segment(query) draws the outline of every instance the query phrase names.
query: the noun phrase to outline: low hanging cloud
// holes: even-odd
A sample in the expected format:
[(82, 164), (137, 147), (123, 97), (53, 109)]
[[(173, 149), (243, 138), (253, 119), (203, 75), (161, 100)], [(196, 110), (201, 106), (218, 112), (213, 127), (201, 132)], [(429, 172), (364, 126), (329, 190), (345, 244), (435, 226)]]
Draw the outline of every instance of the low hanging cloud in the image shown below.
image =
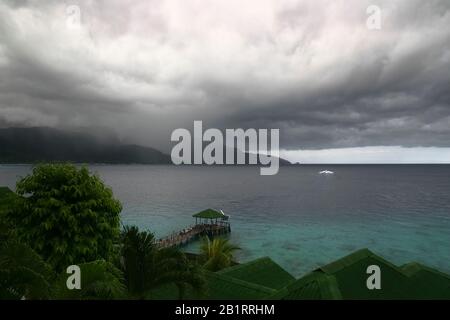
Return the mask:
[[(130, 141), (168, 149), (171, 130), (180, 127), (191, 128), (193, 120), (203, 120), (206, 126), (222, 128), (280, 128), (281, 145), (285, 150), (347, 148), (373, 146), (432, 147), (450, 147), (450, 4), (448, 0), (348, 1), (287, 0), (211, 1), (188, 0), (128, 1), (121, 0), (87, 1), (8, 1), (0, 2), (0, 126), (47, 126), (63, 128), (84, 127), (103, 127)], [(369, 30), (367, 8), (374, 4), (381, 8), (381, 30)]]
[(397, 146), (379, 146), (375, 147), (364, 147), (342, 148), (314, 150), (281, 150), (279, 155), (293, 163), (310, 164), (402, 164), (446, 164), (450, 163), (450, 148), (426, 147), (420, 147), (408, 148)]

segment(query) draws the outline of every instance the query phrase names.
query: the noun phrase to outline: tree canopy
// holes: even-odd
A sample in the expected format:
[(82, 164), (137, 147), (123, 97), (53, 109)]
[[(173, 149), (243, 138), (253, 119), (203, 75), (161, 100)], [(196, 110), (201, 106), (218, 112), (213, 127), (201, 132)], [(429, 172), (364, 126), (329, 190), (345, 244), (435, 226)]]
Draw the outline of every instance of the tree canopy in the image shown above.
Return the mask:
[(113, 197), (112, 190), (96, 175), (91, 174), (87, 168), (83, 167), (79, 168), (70, 164), (43, 164), (35, 167), (31, 174), (21, 179), (16, 186), (17, 192), (21, 197), (16, 201), (7, 215), (8, 220), (15, 226), (16, 235), (19, 240), (28, 244), (58, 271), (64, 270), (67, 266), (100, 259), (108, 260), (114, 250), (114, 244), (120, 233), (120, 213), (122, 208), (120, 202)]
[(117, 299), (126, 297), (126, 288), (125, 286), (122, 272), (111, 263), (101, 260), (79, 264), (81, 276), (81, 290), (69, 290), (66, 285), (68, 274), (63, 272), (59, 275), (54, 284), (53, 292), (53, 298), (61, 300), (83, 300), (106, 299)]
[(122, 233), (122, 248), (121, 252), (122, 262), (126, 283), (129, 291), (134, 297), (145, 298), (150, 298), (153, 290), (172, 284), (177, 287), (180, 299), (182, 298), (186, 289), (192, 289), (200, 294), (203, 291), (205, 286), (203, 275), (198, 268), (190, 264), (185, 255), (177, 249), (171, 248), (158, 248), (155, 242), (154, 235), (145, 231), (141, 231), (135, 226), (130, 227), (126, 226)]

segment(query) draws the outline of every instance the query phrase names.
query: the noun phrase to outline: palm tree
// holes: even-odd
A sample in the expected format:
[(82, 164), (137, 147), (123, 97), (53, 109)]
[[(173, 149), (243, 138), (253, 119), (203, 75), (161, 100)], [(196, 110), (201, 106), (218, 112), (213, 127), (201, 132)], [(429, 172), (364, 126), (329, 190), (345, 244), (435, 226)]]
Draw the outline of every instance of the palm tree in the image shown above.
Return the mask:
[(126, 289), (124, 284), (124, 280), (122, 272), (109, 262), (102, 260), (79, 264), (81, 276), (81, 289), (68, 290), (66, 282), (69, 275), (64, 272), (61, 273), (54, 285), (52, 297), (56, 299), (64, 300), (71, 299), (80, 300), (103, 299), (116, 299), (126, 297)]
[(20, 243), (13, 239), (9, 239), (4, 241), (0, 242), (0, 299), (44, 299), (49, 297), (50, 293), (50, 282), (53, 276), (52, 272), (49, 266), (45, 263), (41, 257), (28, 246)]
[(169, 248), (157, 248), (153, 234), (146, 232), (140, 232), (137, 227), (130, 227), (126, 226), (122, 233), (121, 264), (124, 272), (126, 284), (131, 295), (140, 298), (151, 297), (151, 291), (170, 285), (177, 285), (179, 299), (182, 299), (185, 289), (191, 288), (200, 293), (204, 288), (204, 280), (201, 272), (195, 266), (191, 265), (184, 254), (177, 249)]
[(205, 237), (202, 244), (200, 248), (202, 257), (204, 262), (204, 269), (214, 272), (225, 268), (231, 265), (233, 258), (233, 254), (236, 250), (240, 250), (240, 248), (236, 246), (231, 244), (228, 239), (222, 238), (216, 238), (210, 241), (209, 237)]
[(15, 226), (6, 218), (6, 214), (9, 213), (11, 204), (16, 200), (17, 195), (7, 188), (0, 187), (0, 300), (5, 299), (44, 299), (49, 297), (50, 293), (50, 283), (53, 278), (53, 273), (50, 267), (29, 245), (19, 242), (15, 233)]

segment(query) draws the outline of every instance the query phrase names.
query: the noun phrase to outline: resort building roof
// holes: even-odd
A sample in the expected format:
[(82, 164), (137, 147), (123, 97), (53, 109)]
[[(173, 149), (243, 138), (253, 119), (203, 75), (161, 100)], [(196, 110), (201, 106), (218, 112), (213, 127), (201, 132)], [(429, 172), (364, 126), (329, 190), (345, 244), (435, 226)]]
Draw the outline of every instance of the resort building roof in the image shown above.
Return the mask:
[[(186, 298), (193, 299), (261, 299), (306, 300), (359, 299), (450, 299), (450, 276), (431, 268), (415, 263), (411, 263), (398, 267), (364, 248), (349, 255), (317, 269), (297, 280), (270, 259), (266, 257), (222, 270), (215, 273), (207, 272), (206, 277), (208, 291), (201, 298), (188, 289)], [(381, 273), (381, 290), (369, 290), (366, 285), (368, 276), (367, 267), (374, 264), (380, 267)], [(175, 286), (160, 291), (152, 298), (177, 299), (177, 291)]]
[(406, 264), (401, 267), (402, 272), (410, 278), (410, 280), (414, 285), (413, 292), (415, 298), (422, 299), (450, 299), (450, 276), (439, 271), (415, 262)]
[(269, 298), (271, 299), (296, 300), (328, 300), (343, 299), (336, 279), (336, 277), (317, 272), (312, 272), (307, 275), (293, 282), (286, 287), (280, 290), (274, 295)]
[[(184, 298), (189, 299), (228, 300), (229, 299), (236, 300), (242, 300), (246, 299), (250, 300), (255, 299), (265, 299), (275, 294), (277, 291), (273, 289), (256, 284), (244, 281), (227, 276), (211, 272), (205, 272), (205, 278), (207, 286), (207, 291), (199, 295), (191, 290), (193, 289), (187, 288)], [(151, 292), (149, 296), (153, 299), (178, 299), (178, 290), (176, 286), (172, 284), (167, 286), (161, 287)]]
[[(279, 291), (270, 298), (289, 299), (445, 299), (450, 298), (450, 276), (433, 269), (415, 263), (411, 263), (400, 267), (396, 266), (366, 249), (362, 249), (322, 267), (292, 283)], [(380, 267), (381, 275), (381, 290), (368, 290), (366, 283), (368, 277), (367, 266), (376, 265)]]
[(264, 299), (276, 293), (276, 290), (260, 285), (224, 275), (212, 273), (207, 274), (208, 289), (207, 299), (238, 299), (236, 300), (245, 299)]
[(249, 262), (227, 268), (216, 273), (218, 274), (228, 276), (237, 279), (242, 280), (274, 289), (280, 289), (286, 286), (295, 280), (293, 276), (268, 257), (264, 257)]
[[(362, 249), (316, 270), (317, 272), (321, 272), (326, 275), (331, 275), (335, 277), (340, 291), (342, 295), (343, 299), (399, 299), (406, 298), (411, 289), (412, 285), (407, 276), (402, 272), (400, 268), (373, 253), (367, 249)], [(379, 267), (381, 272), (381, 290), (369, 290), (366, 283), (368, 278), (367, 269), (370, 265), (375, 265)]]

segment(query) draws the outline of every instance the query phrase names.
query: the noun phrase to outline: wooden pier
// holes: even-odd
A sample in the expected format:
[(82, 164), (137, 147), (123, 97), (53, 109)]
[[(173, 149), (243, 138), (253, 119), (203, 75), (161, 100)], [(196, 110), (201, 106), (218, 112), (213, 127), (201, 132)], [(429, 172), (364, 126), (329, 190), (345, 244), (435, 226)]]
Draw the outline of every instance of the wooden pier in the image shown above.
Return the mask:
[(161, 248), (165, 248), (183, 246), (204, 236), (212, 237), (229, 233), (231, 229), (230, 223), (227, 221), (229, 217), (220, 212), (210, 209), (208, 209), (192, 216), (196, 218), (196, 223), (193, 225), (171, 234), (158, 240), (157, 241), (157, 245)]
[(230, 223), (224, 224), (204, 224), (194, 225), (179, 231), (180, 232), (175, 232), (170, 235), (165, 237), (158, 240), (157, 243), (160, 248), (183, 246), (204, 236), (212, 237), (225, 234), (231, 232)]

